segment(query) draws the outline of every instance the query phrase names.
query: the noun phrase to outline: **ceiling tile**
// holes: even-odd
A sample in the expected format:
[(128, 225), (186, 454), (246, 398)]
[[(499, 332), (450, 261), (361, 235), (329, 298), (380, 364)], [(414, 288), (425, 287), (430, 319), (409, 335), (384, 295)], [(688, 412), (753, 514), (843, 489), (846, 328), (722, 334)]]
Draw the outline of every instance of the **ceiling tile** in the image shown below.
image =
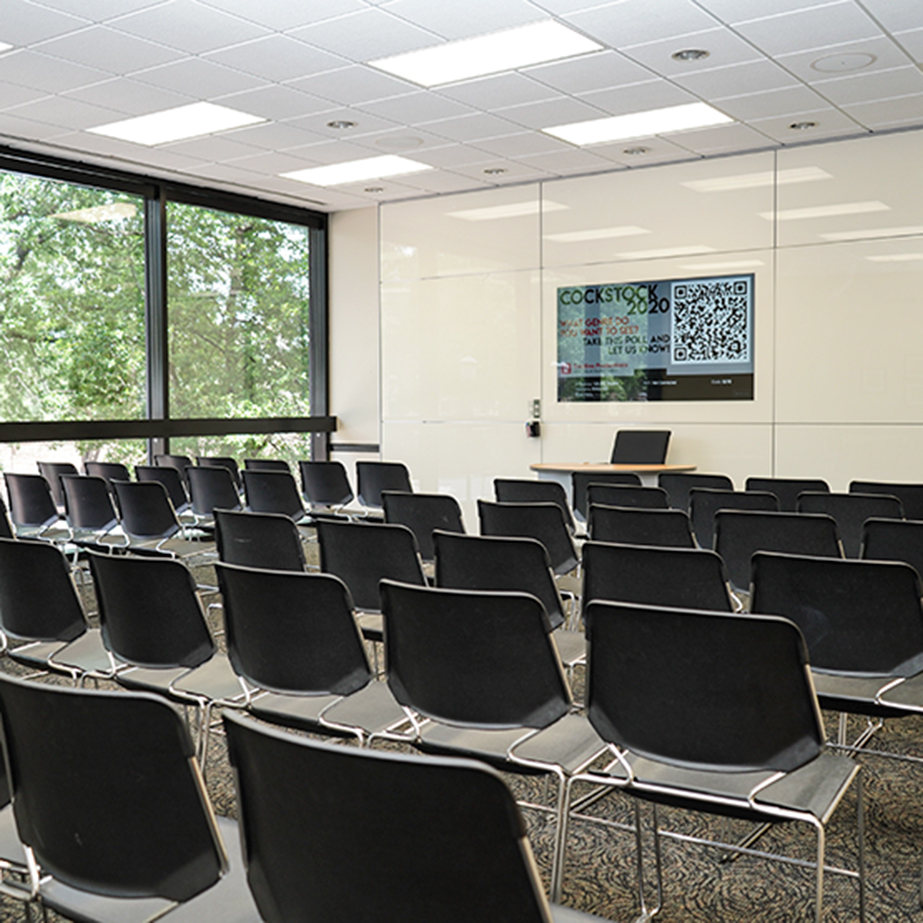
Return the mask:
[(567, 14), (573, 13), (601, 6), (600, 0), (533, 0), (534, 5), (550, 13), (563, 16)]
[[(495, 186), (547, 178), (548, 173), (540, 169), (537, 165), (497, 158), (486, 159), (483, 163), (456, 167), (452, 172)], [(508, 171), (500, 175), (486, 174), (485, 169), (504, 169)]]
[(331, 141), (327, 140), (297, 148), (289, 149), (286, 153), (302, 161), (301, 166), (323, 165), (367, 158), (369, 154), (368, 150), (345, 141)]
[(545, 100), (559, 95), (556, 91), (544, 84), (516, 72), (508, 72), (445, 87), (440, 89), (440, 95), (446, 96), (473, 107), (488, 110)]
[(394, 96), (417, 92), (418, 86), (383, 73), (375, 69), (359, 65), (353, 65), (317, 74), (291, 81), (288, 86), (324, 98), (341, 105), (357, 105)]
[(538, 21), (548, 17), (526, 0), (483, 0), (462, 4), (442, 3), (431, 0), (395, 0), (384, 7), (388, 12), (449, 40), (464, 38), (502, 30)]
[(101, 22), (142, 9), (158, 5), (165, 0), (93, 0), (89, 2), (85, 0), (41, 0), (41, 5), (60, 11), (71, 13), (93, 22)]
[(899, 33), (894, 37), (895, 41), (917, 62), (923, 62), (923, 28)]
[(475, 145), (456, 144), (436, 149), (429, 149), (420, 152), (413, 158), (436, 167), (453, 169), (459, 166), (482, 162), (493, 155)]
[[(789, 115), (753, 120), (751, 124), (753, 128), (784, 144), (802, 144), (823, 138), (858, 134), (863, 131), (863, 126), (841, 111), (831, 107), (825, 107), (798, 113), (796, 119)], [(795, 121), (816, 121), (816, 127), (806, 131), (795, 131), (789, 127)]]
[(906, 124), (919, 124), (921, 111), (923, 113), (923, 93), (867, 103), (843, 106), (844, 111), (854, 119), (870, 129), (897, 127)]
[[(349, 143), (356, 136), (389, 130), (397, 126), (395, 122), (358, 109), (334, 108), (324, 112), (290, 120), (287, 123), (321, 135), (328, 139), (343, 143)], [(346, 129), (330, 128), (328, 122), (351, 121), (356, 123), (355, 127)]]
[(280, 121), (293, 118), (301, 117), (328, 110), (330, 106), (329, 102), (292, 89), (286, 86), (271, 85), (219, 97), (221, 104), (269, 119)]
[(614, 168), (611, 162), (588, 151), (570, 148), (566, 150), (545, 153), (523, 157), (523, 161), (549, 173), (560, 175), (570, 175), (610, 170)]
[(862, 54), (874, 56), (874, 60), (861, 69), (861, 74), (866, 75), (878, 71), (902, 66), (911, 63), (911, 59), (893, 38), (882, 35), (878, 37), (854, 42), (817, 48), (776, 57), (776, 63), (806, 82), (811, 83), (847, 75), (821, 70), (813, 66), (816, 61), (823, 67), (825, 58)]
[(689, 0), (620, 0), (622, 1), (577, 13), (569, 14), (564, 17), (590, 36), (619, 49), (624, 47), (710, 29), (717, 24), (711, 15)]
[(56, 93), (99, 82), (110, 78), (111, 74), (101, 70), (67, 62), (28, 50), (23, 50), (0, 55), (0, 80), (52, 93)]
[(303, 28), (294, 30), (291, 34), (301, 40), (336, 53), (356, 62), (363, 62), (438, 44), (440, 40), (439, 36), (414, 26), (379, 8), (371, 8)]
[(20, 113), (17, 109), (9, 110), (12, 115), (21, 114), (26, 115), (30, 118), (58, 126), (63, 129), (84, 129), (116, 120), (121, 119), (124, 114), (116, 110), (104, 108), (61, 96), (48, 96), (40, 100), (25, 104), (29, 111)]
[(770, 146), (773, 142), (771, 138), (755, 129), (739, 123), (732, 123), (709, 127), (704, 129), (685, 132), (671, 136), (676, 143), (689, 150), (704, 155), (749, 150)]
[(486, 177), (474, 178), (453, 172), (443, 171), (431, 171), (424, 174), (415, 174), (417, 188), (424, 192), (441, 194), (487, 188), (490, 184), (485, 181)]
[(48, 93), (38, 89), (16, 85), (11, 83), (0, 83), (0, 106), (5, 109), (45, 97)]
[(41, 44), (37, 49), (43, 53), (74, 63), (96, 68), (121, 75), (175, 61), (183, 57), (183, 52), (136, 37), (121, 34), (106, 26), (95, 25), (86, 29)]
[(549, 86), (566, 93), (581, 93), (649, 80), (654, 76), (650, 70), (633, 62), (620, 53), (612, 50), (606, 50), (564, 61), (525, 69), (524, 74)]
[[(22, 0), (3, 0), (0, 22), (0, 41), (19, 46), (24, 46), (47, 40), (85, 27), (90, 19), (79, 11), (81, 15), (70, 15), (64, 12), (45, 8)], [(88, 5), (84, 2), (83, 9)]]
[(469, 107), (436, 93), (419, 91), (414, 93), (366, 103), (360, 108), (364, 111), (399, 122), (412, 125), (470, 114), (474, 111)]
[(268, 150), (284, 150), (322, 141), (324, 137), (317, 133), (304, 130), (286, 123), (270, 122), (247, 127), (226, 133), (227, 137)]
[[(621, 141), (616, 143), (595, 145), (589, 148), (590, 152), (630, 168), (636, 168), (662, 162), (693, 159), (697, 156), (674, 141), (680, 141), (683, 133), (677, 133), (672, 140), (661, 137), (650, 137), (635, 141)], [(629, 154), (625, 151), (641, 149), (646, 149), (644, 153), (639, 155)]]
[(571, 97), (559, 96), (553, 99), (497, 110), (495, 114), (518, 124), (537, 129), (555, 125), (604, 117), (607, 113), (588, 103)]
[(86, 103), (108, 107), (130, 115), (137, 115), (188, 104), (193, 101), (194, 97), (165, 90), (141, 83), (132, 78), (118, 77), (62, 94), (66, 98), (79, 100)]
[(601, 115), (618, 115), (696, 102), (696, 96), (676, 85), (665, 80), (654, 80), (643, 83), (622, 87), (618, 87), (591, 93), (581, 94), (579, 98), (603, 110)]
[(288, 153), (272, 152), (264, 152), (227, 159), (234, 165), (240, 168), (263, 174), (276, 175), (304, 168), (305, 162), (303, 158)]
[(35, 140), (46, 140), (62, 133), (62, 129), (58, 126), (23, 118), (11, 113), (3, 111), (0, 115), (0, 136), (7, 136), (14, 139), (19, 138)]
[(778, 116), (792, 115), (822, 108), (825, 101), (808, 87), (798, 86), (766, 92), (712, 100), (715, 107), (736, 119), (747, 121)]
[(508, 158), (518, 158), (530, 155), (549, 152), (559, 152), (565, 150), (572, 149), (571, 146), (539, 131), (534, 131), (488, 139), (484, 139), (478, 142), (478, 147), (493, 154)]
[(713, 99), (727, 96), (729, 92), (739, 95), (773, 90), (791, 86), (800, 85), (798, 80), (782, 68), (766, 59), (742, 64), (702, 71), (684, 77), (674, 76), (674, 80), (688, 90), (705, 99)]
[(779, 55), (827, 45), (856, 41), (879, 36), (882, 32), (872, 19), (852, 0), (841, 0), (841, 2), (744, 22), (735, 26), (735, 30), (768, 54)]
[(113, 26), (123, 32), (155, 41), (186, 52), (198, 54), (267, 34), (266, 29), (255, 24), (188, 0), (172, 0), (169, 3), (126, 16), (118, 20)]
[[(699, 5), (710, 12), (724, 23), (732, 24), (744, 21), (786, 13), (820, 5), (826, 1), (824, 0), (695, 0)], [(837, 0), (826, 0), (827, 2), (837, 2)]]
[(333, 69), (344, 64), (343, 58), (319, 50), (287, 36), (277, 34), (210, 53), (203, 57), (207, 61), (225, 65), (269, 81), (285, 81), (295, 79), (313, 71)]
[(464, 142), (520, 132), (521, 126), (506, 119), (488, 114), (474, 114), (466, 116), (436, 121), (427, 124), (426, 129), (435, 134), (453, 140)]
[(912, 65), (902, 68), (846, 77), (815, 83), (813, 89), (838, 106), (844, 106), (884, 99), (923, 93), (923, 74), (918, 67)]
[(364, 9), (366, 4), (361, 0), (326, 0), (314, 3), (289, 0), (211, 0), (201, 0), (205, 5), (231, 13), (270, 29), (278, 31), (284, 31)]
[(152, 84), (161, 88), (181, 93), (188, 92), (193, 88), (198, 99), (207, 100), (264, 86), (266, 82), (259, 78), (198, 57), (189, 57), (168, 65), (139, 72), (132, 76), (140, 82)]
[(923, 19), (923, 14), (919, 0), (862, 0), (862, 4), (869, 13), (890, 33), (919, 28)]
[(161, 146), (161, 149), (210, 162), (222, 162), (241, 159), (246, 157), (261, 156), (264, 152), (252, 145), (245, 144), (238, 140), (222, 135), (196, 138)]
[[(677, 79), (706, 70), (763, 59), (763, 55), (727, 28), (716, 28), (704, 31), (642, 44), (624, 47), (621, 52), (627, 57), (649, 68), (659, 75)], [(673, 52), (691, 48), (709, 51), (708, 57), (695, 61), (681, 61), (672, 59)]]
[(381, 153), (395, 153), (415, 158), (416, 152), (447, 145), (445, 138), (422, 129), (418, 126), (395, 126), (386, 130), (370, 132), (352, 136), (352, 143), (363, 146)]

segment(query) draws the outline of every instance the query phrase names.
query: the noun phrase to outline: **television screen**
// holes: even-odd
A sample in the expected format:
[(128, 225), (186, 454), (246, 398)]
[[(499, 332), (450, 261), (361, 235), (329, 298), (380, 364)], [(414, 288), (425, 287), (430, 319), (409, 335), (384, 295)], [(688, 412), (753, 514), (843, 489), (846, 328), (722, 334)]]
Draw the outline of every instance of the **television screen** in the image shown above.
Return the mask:
[(753, 344), (754, 275), (748, 274), (626, 283), (609, 283), (557, 288), (558, 400), (567, 402), (594, 401), (737, 400), (752, 400), (754, 371)]

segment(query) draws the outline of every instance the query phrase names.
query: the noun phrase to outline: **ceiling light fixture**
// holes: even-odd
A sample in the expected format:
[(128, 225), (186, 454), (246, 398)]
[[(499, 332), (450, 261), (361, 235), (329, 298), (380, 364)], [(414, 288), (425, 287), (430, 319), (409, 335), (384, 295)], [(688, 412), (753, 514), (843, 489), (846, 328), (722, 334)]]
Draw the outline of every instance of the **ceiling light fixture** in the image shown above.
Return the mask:
[(485, 168), (483, 171), (484, 174), (491, 175), (499, 175), (508, 172), (506, 168), (496, 167), (491, 168)]
[(808, 120), (804, 121), (799, 121), (791, 123), (788, 127), (792, 130), (801, 131), (809, 130), (817, 127), (817, 122)]
[(378, 186), (371, 186), (369, 187), (365, 187), (363, 191), (367, 193), (374, 194), (382, 193), (384, 191), (384, 187)]
[(704, 103), (694, 103), (554, 126), (542, 129), (545, 133), (579, 146), (645, 137), (732, 122), (732, 118)]
[(355, 121), (345, 120), (334, 120), (326, 123), (326, 127), (337, 130), (342, 130), (356, 127), (357, 123)]
[(643, 146), (635, 146), (623, 149), (622, 153), (631, 156), (639, 156), (650, 152), (650, 148)]
[(671, 57), (675, 60), (682, 62), (696, 61), (706, 58), (710, 56), (710, 52), (703, 49), (690, 48), (683, 49), (673, 53)]
[(584, 54), (602, 49), (601, 45), (553, 20), (544, 20), (523, 26), (471, 38), (451, 41), (410, 52), (369, 61), (370, 66), (426, 87), (430, 87)]
[(824, 56), (811, 63), (810, 68), (823, 73), (839, 73), (850, 72), (865, 68), (877, 60), (874, 54), (863, 52), (851, 52)]
[(377, 157), (373, 157), (287, 172), (279, 174), (283, 177), (320, 186), (329, 186), (418, 172), (434, 169), (429, 165), (395, 155), (383, 155)]
[(266, 121), (265, 118), (207, 102), (200, 102), (88, 128), (88, 132), (150, 146), (224, 131)]

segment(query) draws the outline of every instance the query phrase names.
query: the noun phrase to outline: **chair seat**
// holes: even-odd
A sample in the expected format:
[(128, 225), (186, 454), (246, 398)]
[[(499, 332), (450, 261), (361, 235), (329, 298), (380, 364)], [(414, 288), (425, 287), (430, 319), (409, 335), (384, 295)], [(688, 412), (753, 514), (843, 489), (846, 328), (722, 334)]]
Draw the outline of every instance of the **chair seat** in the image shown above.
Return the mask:
[(187, 672), (172, 684), (174, 692), (204, 697), (211, 701), (219, 703), (235, 703), (246, 696), (246, 691), (239, 678), (233, 669), (227, 656), (222, 654), (215, 654), (203, 664)]
[(923, 708), (923, 687), (918, 687), (914, 697), (914, 687), (898, 692), (908, 684), (902, 681), (895, 689), (893, 698), (881, 691), (894, 682), (896, 677), (885, 675), (865, 676), (822, 672), (812, 669), (812, 676), (819, 701), (822, 707), (830, 710), (884, 717), (894, 717), (915, 709), (913, 705), (908, 705), (916, 696), (918, 708)]
[(32, 667), (68, 673), (76, 672), (100, 675), (110, 675), (114, 668), (99, 631), (95, 629), (91, 629), (73, 641), (64, 644), (60, 640), (32, 642), (9, 648), (8, 654), (14, 661)]
[(598, 734), (583, 714), (571, 713), (539, 731), (514, 748), (512, 757), (533, 762), (553, 764), (560, 767), (568, 774), (573, 774), (581, 771), (608, 750), (608, 745)]
[(383, 616), (379, 613), (357, 613), (357, 621), (363, 636), (367, 640), (372, 641), (383, 642)]
[(5, 862), (18, 869), (26, 869), (26, 856), (19, 837), (12, 806), (8, 805), (0, 810), (0, 862)]
[(496, 766), (503, 766), (509, 763), (508, 753), (517, 745), (525, 741), (535, 730), (521, 727), (493, 729), (486, 729), (454, 726), (437, 722), (429, 722), (421, 729), (416, 745), (422, 750), (480, 759)]
[(408, 721), (406, 713), (394, 698), (386, 683), (373, 680), (363, 688), (343, 698), (322, 715), (322, 722), (325, 727), (342, 728), (357, 728), (368, 734), (379, 734)]
[(606, 919), (593, 914), (580, 911), (558, 904), (549, 904), (549, 908), (552, 916), (553, 923), (581, 923), (581, 921), (602, 921)]
[(881, 701), (899, 708), (903, 711), (918, 712), (923, 711), (923, 674), (917, 674), (906, 679), (880, 695)]
[(343, 697), (338, 695), (299, 695), (276, 693), (267, 693), (254, 697), (249, 706), (249, 712), (258, 718), (282, 726), (312, 731), (321, 727), (320, 715), (328, 708), (339, 701)]
[(556, 629), (551, 636), (553, 638), (562, 662), (565, 666), (570, 667), (586, 660), (586, 642), (584, 633), (580, 631), (574, 631), (562, 629)]

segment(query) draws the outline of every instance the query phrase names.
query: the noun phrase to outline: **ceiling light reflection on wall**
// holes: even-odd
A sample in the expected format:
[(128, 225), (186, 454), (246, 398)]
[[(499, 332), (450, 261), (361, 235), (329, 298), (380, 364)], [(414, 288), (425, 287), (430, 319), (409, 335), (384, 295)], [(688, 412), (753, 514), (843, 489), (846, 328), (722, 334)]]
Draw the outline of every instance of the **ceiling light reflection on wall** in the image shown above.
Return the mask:
[(693, 271), (705, 271), (709, 272), (730, 271), (735, 271), (760, 267), (764, 265), (764, 261), (754, 259), (752, 260), (733, 260), (717, 262), (702, 262), (683, 264), (681, 268)]
[(207, 102), (199, 102), (106, 124), (86, 129), (89, 132), (149, 146), (215, 133), (266, 121), (265, 118)]
[(681, 256), (690, 256), (715, 252), (715, 248), (702, 245), (691, 245), (677, 247), (625, 252), (619, 253), (618, 257), (622, 259), (640, 259), (661, 258)]
[(523, 202), (455, 211), (446, 213), (448, 217), (471, 221), (493, 220), (534, 215), (567, 209), (566, 205), (548, 200), (541, 203), (536, 200), (531, 200)]
[(866, 259), (873, 262), (899, 262), (918, 261), (923, 260), (923, 253), (904, 253), (900, 254), (891, 254), (871, 256), (867, 256)]
[(543, 235), (545, 240), (561, 243), (576, 243), (648, 234), (652, 232), (648, 229), (636, 226), (615, 226), (591, 229), (556, 233)]
[(602, 49), (601, 45), (555, 21), (546, 20), (473, 38), (452, 41), (410, 52), (369, 61), (370, 66), (426, 87), (430, 87), (584, 54)]
[(889, 205), (879, 201), (861, 201), (849, 203), (840, 203), (828, 205), (785, 210), (762, 212), (758, 216), (771, 221), (774, 217), (779, 220), (798, 220), (849, 215), (891, 210)]
[(579, 146), (644, 137), (733, 122), (733, 119), (704, 103), (700, 102), (633, 113), (554, 126), (542, 129), (546, 133)]
[(870, 228), (836, 232), (823, 233), (817, 236), (832, 241), (848, 241), (872, 238), (879, 238), (916, 235), (923, 234), (923, 226), (905, 226), (901, 227), (879, 228)]
[(406, 174), (434, 169), (429, 165), (395, 155), (379, 156), (292, 171), (280, 174), (282, 177), (321, 186), (329, 186)]
[(775, 183), (781, 185), (832, 179), (832, 175), (815, 166), (785, 169), (776, 171), (770, 170), (743, 174), (739, 174), (685, 182), (680, 185), (697, 192), (719, 192), (771, 186)]

